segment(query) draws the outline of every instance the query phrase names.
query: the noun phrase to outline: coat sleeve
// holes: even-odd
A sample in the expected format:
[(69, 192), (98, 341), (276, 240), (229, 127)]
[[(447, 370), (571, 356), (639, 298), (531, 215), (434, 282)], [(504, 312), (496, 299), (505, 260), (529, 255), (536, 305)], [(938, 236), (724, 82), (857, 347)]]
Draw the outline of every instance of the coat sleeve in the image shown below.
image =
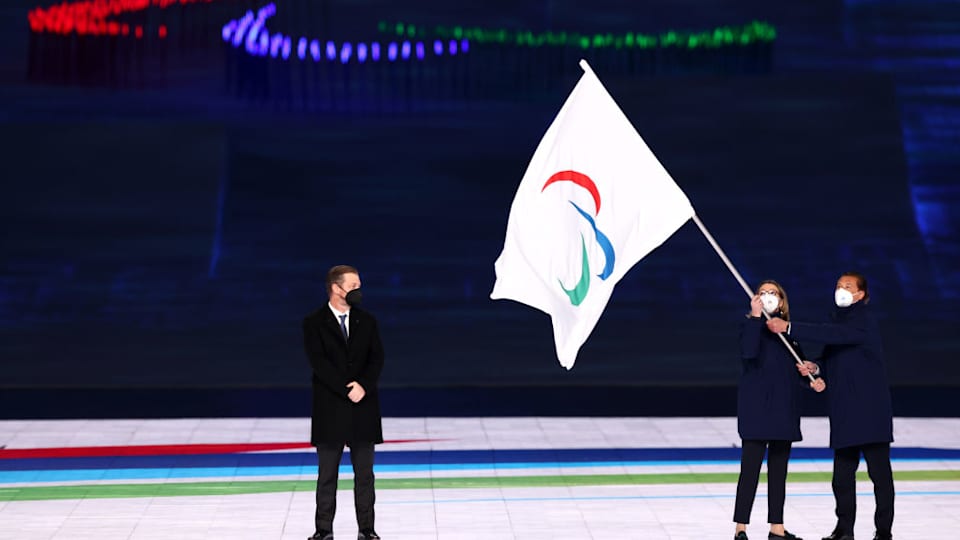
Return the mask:
[(791, 323), (790, 336), (796, 339), (812, 341), (825, 344), (840, 345), (849, 345), (862, 344), (867, 340), (868, 332), (868, 324), (864, 316), (837, 323), (811, 323), (795, 322)]
[(361, 386), (368, 392), (376, 388), (378, 383), (383, 366), (384, 360), (384, 351), (379, 332), (379, 328), (375, 320), (373, 320), (373, 329), (370, 347), (366, 364), (358, 379)]
[(349, 391), (346, 386), (348, 382), (345, 377), (327, 357), (324, 352), (321, 337), (308, 317), (303, 320), (304, 348), (312, 369), (314, 376), (320, 381), (322, 385), (333, 393), (346, 399)]
[[(788, 338), (788, 342), (799, 358), (804, 361), (813, 361), (806, 356), (800, 344), (796, 340)], [(807, 390), (813, 391), (809, 384), (810, 380), (808, 377), (801, 375), (797, 371), (797, 381)], [(795, 363), (795, 359), (791, 356), (791, 360)], [(820, 366), (818, 362), (814, 361), (818, 366)]]
[(740, 329), (740, 341), (741, 359), (745, 361), (758, 358), (759, 354), (759, 345), (761, 332), (764, 326), (762, 319), (751, 317), (742, 323)]

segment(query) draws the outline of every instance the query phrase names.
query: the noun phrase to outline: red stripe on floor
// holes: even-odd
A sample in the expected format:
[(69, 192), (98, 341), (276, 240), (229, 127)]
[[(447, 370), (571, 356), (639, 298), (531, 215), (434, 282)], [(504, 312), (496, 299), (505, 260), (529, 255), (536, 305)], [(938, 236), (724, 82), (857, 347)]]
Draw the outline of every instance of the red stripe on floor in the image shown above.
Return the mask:
[[(195, 455), (208, 454), (220, 454), (313, 448), (309, 443), (289, 442), (287, 443), (253, 443), (231, 444), (186, 444), (164, 445), (114, 446), (38, 448), (16, 449), (0, 449), (0, 459), (90, 457), (121, 456)], [(405, 439), (401, 440), (388, 440), (384, 443), (401, 443), (430, 442), (436, 439)]]

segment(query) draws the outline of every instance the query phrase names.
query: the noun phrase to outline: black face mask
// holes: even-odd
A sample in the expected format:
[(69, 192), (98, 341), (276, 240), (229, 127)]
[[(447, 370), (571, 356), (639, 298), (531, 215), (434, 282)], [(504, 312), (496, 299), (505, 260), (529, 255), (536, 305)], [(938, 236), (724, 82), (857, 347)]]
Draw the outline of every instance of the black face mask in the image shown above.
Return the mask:
[(348, 292), (345, 296), (345, 300), (348, 305), (352, 307), (359, 306), (362, 302), (362, 293), (360, 289), (355, 289)]

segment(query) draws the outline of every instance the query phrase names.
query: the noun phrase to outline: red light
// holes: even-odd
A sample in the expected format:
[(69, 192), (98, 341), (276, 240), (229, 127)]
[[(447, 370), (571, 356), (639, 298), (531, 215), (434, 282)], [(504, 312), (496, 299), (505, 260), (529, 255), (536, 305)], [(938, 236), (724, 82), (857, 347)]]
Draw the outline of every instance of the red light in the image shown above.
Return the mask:
[[(32, 32), (49, 32), (66, 34), (75, 33), (81, 35), (94, 34), (129, 35), (129, 25), (107, 20), (116, 16), (145, 10), (151, 7), (162, 9), (175, 5), (183, 6), (198, 3), (209, 3), (216, 0), (65, 0), (60, 3), (46, 8), (38, 7), (28, 11), (28, 22)], [(158, 28), (158, 34), (161, 39), (168, 37), (168, 30), (164, 24)], [(143, 28), (138, 26), (134, 33), (138, 38), (142, 38)]]

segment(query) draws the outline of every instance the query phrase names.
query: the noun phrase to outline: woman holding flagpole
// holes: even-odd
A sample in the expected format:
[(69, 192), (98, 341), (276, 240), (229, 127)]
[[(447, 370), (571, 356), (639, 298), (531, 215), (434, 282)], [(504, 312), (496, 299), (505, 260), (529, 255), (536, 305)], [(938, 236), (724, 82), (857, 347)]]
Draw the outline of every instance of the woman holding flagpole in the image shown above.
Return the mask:
[[(798, 374), (794, 358), (781, 340), (766, 327), (762, 313), (789, 321), (789, 304), (785, 290), (775, 281), (767, 280), (760, 283), (750, 303), (750, 312), (741, 324), (740, 339), (742, 370), (738, 386), (738, 430), (742, 440), (741, 469), (737, 487), (734, 517), (736, 525), (735, 540), (748, 540), (746, 530), (758, 486), (760, 471), (765, 452), (767, 453), (768, 483), (768, 521), (770, 525), (769, 540), (802, 540), (784, 529), (783, 518), (787, 464), (793, 442), (801, 440), (799, 395), (804, 380)], [(816, 379), (809, 384), (817, 393), (826, 389), (823, 379)], [(789, 343), (801, 359), (804, 355), (795, 341)]]

